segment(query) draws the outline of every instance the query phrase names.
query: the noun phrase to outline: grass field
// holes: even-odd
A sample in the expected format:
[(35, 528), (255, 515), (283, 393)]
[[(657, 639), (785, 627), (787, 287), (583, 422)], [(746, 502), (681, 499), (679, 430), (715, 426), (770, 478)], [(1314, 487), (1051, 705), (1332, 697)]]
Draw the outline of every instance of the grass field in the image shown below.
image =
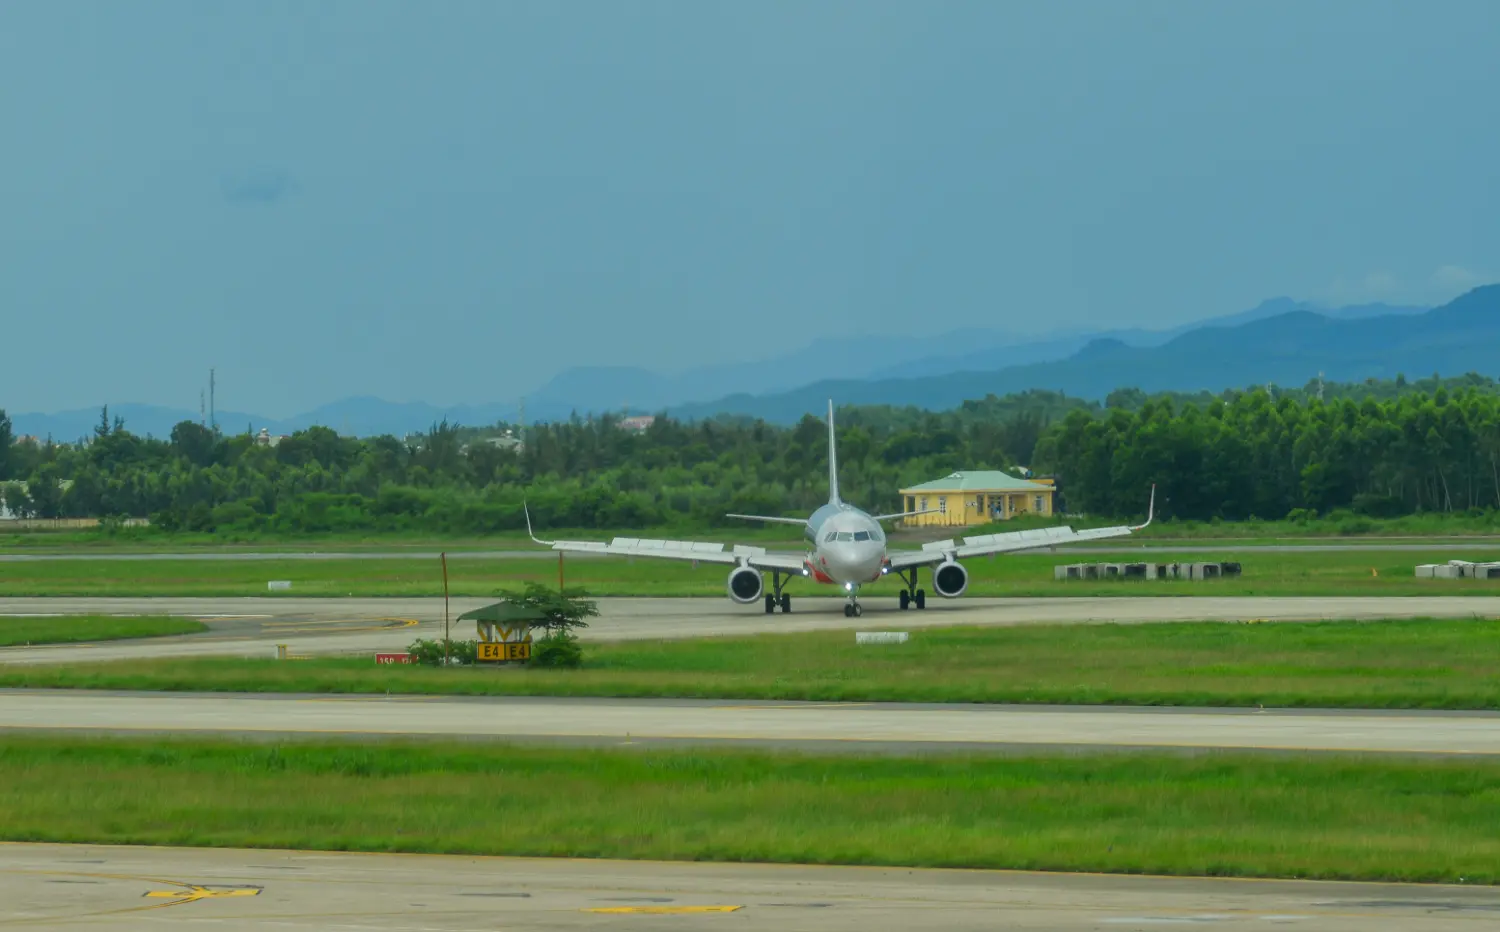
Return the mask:
[(24, 841), (991, 868), (1491, 883), (1500, 879), (1500, 763), (1150, 755), (899, 758), (822, 757), (733, 751), (560, 750), (497, 745), (301, 743), (284, 744), (27, 736), (0, 743), (0, 778), (8, 803), (0, 809), (0, 840)]
[(0, 616), (0, 647), (100, 641), (195, 633), (207, 630), (207, 626), (196, 620), (182, 618), (149, 616), (129, 617), (97, 616), (47, 617), (14, 617)]
[[(1244, 576), (1201, 583), (1181, 581), (1054, 581), (1052, 567), (1062, 563), (1130, 560), (1131, 556), (1054, 553), (1004, 555), (970, 561), (970, 596), (1149, 595), (1447, 595), (1500, 594), (1500, 581), (1415, 579), (1412, 567), (1419, 562), (1442, 562), (1456, 555), (1436, 547), (1410, 552), (1268, 552), (1228, 546), (1216, 553), (1150, 554), (1152, 562), (1236, 560), (1243, 564)], [(441, 570), (436, 557), (295, 560), (275, 558), (210, 562), (166, 559), (141, 561), (79, 560), (0, 563), (0, 596), (266, 596), (269, 580), (291, 580), (290, 596), (439, 596), (442, 592)], [(645, 559), (571, 557), (563, 565), (566, 582), (599, 596), (724, 596), (725, 567)], [(559, 567), (551, 554), (537, 558), (448, 558), (452, 594), (483, 597), (528, 580), (556, 583)], [(867, 589), (869, 596), (895, 595), (900, 585), (893, 578)], [(828, 594), (829, 588), (794, 580), (790, 594)], [(920, 584), (931, 589), (931, 579), (924, 571)]]
[(1217, 623), (928, 629), (916, 631), (906, 645), (856, 646), (849, 631), (673, 641), (588, 644), (583, 670), (524, 670), (499, 677), (493, 670), (376, 666), (369, 657), (297, 661), (215, 658), (139, 660), (60, 666), (0, 667), (0, 686), (256, 692), (598, 696), (877, 701), (1391, 708), (1500, 709), (1500, 621), (1409, 621), (1246, 624)]
[[(104, 530), (6, 530), (0, 525), (0, 550), (44, 551), (53, 550), (136, 552), (209, 549), (275, 552), (313, 549), (361, 551), (436, 550), (493, 550), (532, 545), (523, 529), (455, 535), (431, 531), (353, 531), (326, 533), (221, 532), (167, 532), (153, 527)], [(1159, 519), (1135, 538), (1155, 542), (1280, 542), (1325, 539), (1353, 542), (1408, 538), (1434, 540), (1500, 540), (1500, 519), (1494, 514), (1425, 514), (1378, 520), (1347, 513), (1309, 521), (1205, 522)], [(801, 534), (794, 528), (738, 522), (725, 527), (683, 526), (652, 528), (598, 529), (537, 528), (550, 538), (607, 540), (614, 535), (797, 544)], [(1021, 518), (983, 528), (953, 529), (955, 534), (1015, 530), (1048, 523)], [(1126, 519), (1077, 521), (1078, 527), (1131, 522)], [(910, 534), (896, 527), (892, 534), (898, 540)]]

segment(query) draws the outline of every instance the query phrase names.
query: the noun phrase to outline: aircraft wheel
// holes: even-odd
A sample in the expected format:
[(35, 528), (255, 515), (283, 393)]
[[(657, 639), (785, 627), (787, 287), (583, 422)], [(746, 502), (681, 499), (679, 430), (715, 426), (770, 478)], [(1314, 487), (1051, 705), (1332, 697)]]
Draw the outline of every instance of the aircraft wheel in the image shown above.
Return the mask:
[(862, 606), (856, 603), (851, 606), (851, 610), (850, 614), (854, 617), (862, 617)]
[(851, 617), (852, 613), (851, 606), (847, 604), (843, 606), (844, 616), (847, 617)]
[(902, 589), (899, 594), (899, 604), (900, 610), (908, 610), (910, 606), (910, 594), (907, 589)]
[(925, 609), (925, 589), (917, 589), (915, 596), (915, 603), (918, 610), (922, 610)]
[(790, 595), (785, 594), (781, 596), (780, 603), (781, 613), (789, 613), (791, 608)]
[(764, 609), (766, 614), (771, 614), (775, 610), (776, 602), (774, 595), (766, 595), (764, 599)]

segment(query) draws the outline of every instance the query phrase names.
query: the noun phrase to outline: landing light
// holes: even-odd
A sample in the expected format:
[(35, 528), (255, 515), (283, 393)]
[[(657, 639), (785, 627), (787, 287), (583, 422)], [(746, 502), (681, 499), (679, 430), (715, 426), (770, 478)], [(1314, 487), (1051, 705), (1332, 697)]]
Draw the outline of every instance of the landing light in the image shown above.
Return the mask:
[(850, 583), (845, 583), (845, 587), (846, 591), (852, 591), (852, 582), (848, 582)]
[(882, 575), (888, 574), (889, 570), (889, 566), (882, 565), (881, 570)]

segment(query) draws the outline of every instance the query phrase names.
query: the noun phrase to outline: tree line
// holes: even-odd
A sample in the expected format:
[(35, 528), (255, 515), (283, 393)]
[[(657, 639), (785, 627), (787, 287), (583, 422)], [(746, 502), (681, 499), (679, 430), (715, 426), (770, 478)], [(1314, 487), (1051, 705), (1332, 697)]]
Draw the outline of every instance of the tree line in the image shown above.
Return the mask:
[[(788, 427), (730, 418), (688, 423), (661, 416), (645, 431), (626, 430), (612, 415), (525, 427), (523, 445), (497, 441), (499, 432), (440, 423), (416, 437), (349, 438), (322, 426), (300, 431), (271, 446), (184, 420), (166, 438), (140, 437), (105, 410), (91, 436), (74, 443), (15, 443), (9, 420), (0, 412), (0, 491), (13, 514), (40, 517), (146, 516), (165, 530), (270, 532), (419, 531), (479, 533), (524, 528), (523, 500), (544, 526), (582, 528), (701, 527), (725, 523), (724, 513), (804, 514), (826, 500), (826, 426), (814, 416)], [(1104, 406), (1044, 391), (978, 400), (946, 412), (854, 406), (838, 414), (841, 494), (869, 510), (900, 511), (899, 488), (965, 469), (1030, 469), (1056, 478), (1067, 511), (1104, 517), (1140, 515), (1153, 483), (1162, 517), (1201, 520), (1277, 519), (1347, 509), (1376, 517), (1500, 508), (1500, 392), (1470, 377), (1427, 390), (1404, 383), (1394, 394), (1371, 382), (1367, 391), (1283, 392), (1261, 389), (1210, 396), (1146, 396), (1119, 391)]]

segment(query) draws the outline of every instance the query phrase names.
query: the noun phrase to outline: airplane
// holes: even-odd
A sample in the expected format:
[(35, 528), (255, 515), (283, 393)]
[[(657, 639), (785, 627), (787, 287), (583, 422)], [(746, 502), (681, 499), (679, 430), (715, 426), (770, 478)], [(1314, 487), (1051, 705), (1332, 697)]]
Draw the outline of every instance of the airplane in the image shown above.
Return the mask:
[[(829, 500), (806, 518), (729, 514), (725, 517), (801, 526), (811, 550), (803, 555), (770, 552), (755, 546), (614, 537), (609, 543), (590, 541), (548, 541), (537, 538), (532, 529), (528, 506), (524, 506), (529, 537), (535, 542), (561, 552), (669, 559), (734, 566), (727, 579), (728, 598), (741, 605), (763, 601), (765, 613), (791, 612), (790, 595), (783, 591), (788, 581), (800, 577), (841, 588), (846, 593), (845, 617), (860, 617), (864, 611), (858, 600), (862, 588), (894, 573), (905, 584), (899, 593), (899, 609), (926, 608), (926, 591), (918, 586), (918, 569), (930, 566), (933, 591), (943, 598), (958, 598), (966, 592), (970, 575), (959, 559), (1053, 547), (1059, 545), (1128, 535), (1150, 525), (1154, 511), (1154, 484), (1145, 524), (1081, 530), (1059, 527), (1001, 533), (927, 543), (917, 551), (888, 551), (881, 522), (931, 513), (937, 508), (872, 516), (839, 496), (833, 402), (828, 402)], [(768, 571), (772, 577), (772, 592), (765, 592), (764, 575)]]

